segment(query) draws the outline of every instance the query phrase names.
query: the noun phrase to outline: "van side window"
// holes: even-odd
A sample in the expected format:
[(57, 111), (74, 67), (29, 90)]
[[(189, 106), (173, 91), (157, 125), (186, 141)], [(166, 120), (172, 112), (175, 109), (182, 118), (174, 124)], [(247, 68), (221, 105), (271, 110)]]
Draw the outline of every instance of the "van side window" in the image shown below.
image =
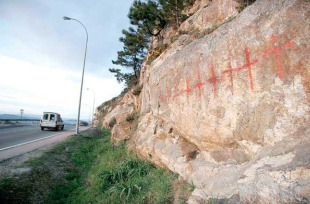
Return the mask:
[(50, 120), (55, 120), (55, 115), (53, 114), (50, 115)]
[(43, 119), (44, 120), (48, 120), (48, 114), (44, 114)]

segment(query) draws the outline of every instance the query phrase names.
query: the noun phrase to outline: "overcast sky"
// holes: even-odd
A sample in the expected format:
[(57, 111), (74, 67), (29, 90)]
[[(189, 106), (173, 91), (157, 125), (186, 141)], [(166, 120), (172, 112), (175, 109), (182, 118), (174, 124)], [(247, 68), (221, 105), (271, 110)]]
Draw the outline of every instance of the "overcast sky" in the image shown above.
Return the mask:
[[(116, 59), (118, 51), (122, 49), (122, 43), (118, 40), (121, 35), (121, 30), (129, 28), (128, 10), (134, 0), (4, 0), (0, 0), (0, 113), (20, 114), (20, 109), (24, 109), (24, 114), (33, 114), (40, 115), (44, 111), (53, 111), (61, 113), (64, 118), (77, 118), (77, 113), (82, 71), (86, 38), (85, 31), (81, 25), (75, 21), (64, 21), (61, 17), (66, 16), (78, 19), (87, 27), (89, 36), (88, 49), (85, 69), (83, 97), (81, 111), (81, 119), (90, 119), (93, 103), (93, 92), (96, 97), (95, 106), (120, 94), (123, 88), (123, 84), (118, 84), (113, 75), (108, 69), (115, 66), (110, 61)], [(86, 87), (94, 90), (87, 92)]]

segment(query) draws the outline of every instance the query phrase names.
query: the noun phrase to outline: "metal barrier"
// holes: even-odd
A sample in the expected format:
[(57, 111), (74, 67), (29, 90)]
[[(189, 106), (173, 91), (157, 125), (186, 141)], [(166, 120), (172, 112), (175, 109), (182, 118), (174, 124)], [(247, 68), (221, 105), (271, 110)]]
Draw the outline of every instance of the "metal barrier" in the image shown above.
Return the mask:
[(0, 121), (4, 121), (5, 123), (14, 122), (27, 121), (32, 122), (30, 121), (34, 122), (38, 122), (41, 120), (39, 119), (0, 119)]

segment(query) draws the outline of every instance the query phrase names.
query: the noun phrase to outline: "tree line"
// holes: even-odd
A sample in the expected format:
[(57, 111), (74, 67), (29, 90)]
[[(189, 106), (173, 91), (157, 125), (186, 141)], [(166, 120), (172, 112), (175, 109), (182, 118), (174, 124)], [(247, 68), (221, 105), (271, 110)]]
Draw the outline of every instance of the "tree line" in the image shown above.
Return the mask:
[(177, 27), (184, 21), (186, 17), (182, 11), (187, 7), (193, 4), (195, 0), (135, 0), (130, 8), (128, 16), (131, 26), (127, 29), (122, 30), (122, 36), (119, 40), (123, 43), (123, 49), (117, 52), (117, 59), (112, 61), (112, 63), (129, 69), (129, 72), (122, 72), (121, 69), (110, 68), (109, 71), (114, 74), (118, 82), (125, 82), (125, 90), (137, 83), (140, 71), (143, 61), (146, 56), (149, 46), (151, 37), (156, 37), (160, 36), (161, 32), (168, 24)]

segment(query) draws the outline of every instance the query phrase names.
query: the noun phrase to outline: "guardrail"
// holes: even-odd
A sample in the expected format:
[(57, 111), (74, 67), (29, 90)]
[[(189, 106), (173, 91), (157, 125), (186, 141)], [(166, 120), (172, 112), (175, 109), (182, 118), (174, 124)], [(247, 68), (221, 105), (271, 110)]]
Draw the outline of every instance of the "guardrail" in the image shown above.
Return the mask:
[(40, 119), (0, 119), (0, 121), (10, 122), (11, 121), (40, 121)]

